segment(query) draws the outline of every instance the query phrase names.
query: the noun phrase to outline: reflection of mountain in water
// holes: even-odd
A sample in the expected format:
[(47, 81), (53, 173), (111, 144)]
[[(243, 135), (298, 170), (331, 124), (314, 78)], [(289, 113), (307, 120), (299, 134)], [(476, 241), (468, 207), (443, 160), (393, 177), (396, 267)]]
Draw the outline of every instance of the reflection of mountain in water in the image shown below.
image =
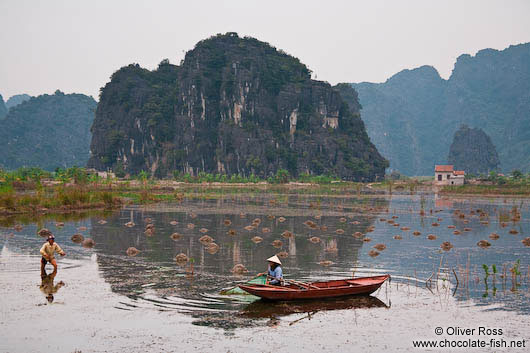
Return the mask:
[[(376, 210), (386, 207), (386, 201), (377, 199), (370, 202), (352, 200), (342, 201), (337, 199), (331, 204), (320, 203), (317, 208), (311, 201), (290, 198), (287, 202), (272, 205), (266, 200), (238, 200), (228, 199), (213, 201), (191, 201), (181, 204), (148, 210), (134, 209), (123, 210), (109, 218), (107, 224), (102, 225), (92, 222), (91, 236), (95, 241), (100, 269), (106, 281), (110, 283), (113, 290), (132, 297), (149, 291), (157, 296), (174, 296), (201, 300), (243, 278), (233, 276), (231, 270), (235, 264), (242, 263), (249, 271), (249, 276), (265, 270), (267, 257), (283, 251), (289, 253), (288, 257), (282, 259), (285, 276), (292, 278), (313, 277), (335, 272), (349, 272), (356, 262), (363, 242), (351, 236), (358, 231), (364, 232), (373, 222)], [(218, 252), (211, 254), (199, 240), (206, 233), (220, 246)], [(185, 267), (178, 267), (173, 259), (180, 253), (186, 254), (191, 260)], [(136, 257), (128, 257), (124, 251), (132, 245), (141, 251)], [(150, 237), (143, 232), (149, 220), (155, 225), (155, 233)], [(261, 220), (259, 226), (249, 231), (244, 229), (257, 218)], [(335, 264), (325, 269), (318, 263), (328, 259)], [(283, 238), (282, 233), (287, 230), (295, 234), (293, 238)], [(169, 236), (177, 231), (182, 236), (176, 242)], [(322, 242), (315, 244), (309, 241), (312, 236), (320, 237)], [(273, 240), (281, 240), (283, 244), (279, 248), (272, 245)], [(303, 223), (309, 219), (317, 225), (312, 228)], [(263, 238), (261, 243), (254, 243), (251, 239), (256, 236)], [(129, 228), (123, 225), (132, 221), (136, 226)], [(193, 280), (188, 278), (193, 263)], [(229, 235), (228, 230), (234, 230), (237, 235)], [(343, 234), (337, 234), (337, 229), (345, 230)], [(178, 225), (172, 226), (170, 221), (177, 221)], [(284, 222), (279, 221), (281, 216), (285, 218)], [(373, 212), (362, 212), (370, 208)], [(321, 226), (327, 226), (327, 230), (322, 230)], [(189, 224), (195, 225), (191, 230)]]

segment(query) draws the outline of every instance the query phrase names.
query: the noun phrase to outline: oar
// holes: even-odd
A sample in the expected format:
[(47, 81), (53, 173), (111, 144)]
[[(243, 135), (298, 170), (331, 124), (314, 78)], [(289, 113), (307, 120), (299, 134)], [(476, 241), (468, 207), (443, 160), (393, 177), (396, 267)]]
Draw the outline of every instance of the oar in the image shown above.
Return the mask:
[(300, 288), (304, 290), (308, 290), (308, 286), (300, 283), (298, 283), (294, 281), (288, 280), (284, 280), (289, 284), (293, 284)]
[(299, 291), (296, 289), (283, 286), (274, 285), (266, 284), (260, 284), (259, 286), (270, 288), (273, 288), (277, 290), (282, 290), (295, 291)]
[(293, 284), (301, 286), (308, 289), (312, 288), (313, 289), (321, 289), (313, 285), (308, 283), (300, 282), (292, 280), (285, 280), (285, 281), (293, 283)]
[[(238, 285), (232, 287), (231, 288), (225, 289), (220, 292), (221, 295), (225, 295), (228, 292), (236, 288), (238, 288)], [(259, 274), (255, 276), (245, 282), (246, 283), (247, 283), (252, 280), (254, 279), (262, 276), (262, 274)]]

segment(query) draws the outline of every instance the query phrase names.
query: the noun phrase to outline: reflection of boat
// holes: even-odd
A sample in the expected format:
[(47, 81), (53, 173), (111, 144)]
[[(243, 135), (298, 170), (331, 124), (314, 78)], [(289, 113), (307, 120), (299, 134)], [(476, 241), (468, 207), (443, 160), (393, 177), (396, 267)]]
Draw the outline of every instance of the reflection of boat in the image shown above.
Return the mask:
[(379, 288), (391, 275), (376, 276), (319, 282), (305, 283), (293, 281), (287, 281), (291, 284), (284, 286), (276, 286), (264, 284), (241, 284), (239, 287), (249, 293), (268, 300), (287, 300), (310, 299), (315, 299), (355, 295), (369, 295)]
[(313, 300), (307, 300), (283, 302), (280, 301), (271, 303), (267, 301), (259, 300), (247, 305), (242, 311), (240, 315), (251, 318), (265, 318), (283, 316), (299, 313), (308, 313), (321, 311), (338, 310), (358, 309), (377, 308), (388, 308), (388, 306), (378, 298), (371, 296), (353, 296), (340, 298)]

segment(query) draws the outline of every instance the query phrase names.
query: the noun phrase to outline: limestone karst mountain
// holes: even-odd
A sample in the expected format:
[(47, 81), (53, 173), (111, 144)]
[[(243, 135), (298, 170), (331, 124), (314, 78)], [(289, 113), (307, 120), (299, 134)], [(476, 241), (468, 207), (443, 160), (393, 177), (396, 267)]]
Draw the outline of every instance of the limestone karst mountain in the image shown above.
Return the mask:
[(12, 107), (3, 121), (0, 131), (0, 167), (6, 169), (14, 169), (25, 166), (32, 167), (39, 167), (49, 170), (53, 170), (58, 167), (84, 166), (89, 159), (90, 130), (94, 117), (94, 112), (97, 103), (93, 98), (80, 94), (65, 94), (57, 90), (53, 95), (44, 95), (33, 97), (22, 104)]
[(530, 43), (511, 46), (503, 51), (485, 49), (472, 56), (466, 54), (459, 56), (449, 80), (442, 79), (433, 67), (424, 66), (411, 70), (405, 70), (393, 76), (384, 83), (357, 83), (352, 85), (358, 92), (363, 116), (369, 136), (383, 156), (390, 161), (390, 168), (395, 169), (406, 175), (431, 175), (435, 164), (445, 164), (454, 132), (463, 124), (481, 128), (489, 135), (498, 152), (501, 170), (506, 172), (516, 169), (530, 172), (530, 98)]
[(491, 141), (490, 137), (480, 128), (471, 128), (466, 125), (462, 125), (455, 133), (450, 149), (448, 157), (448, 163), (454, 166), (455, 170), (463, 170), (467, 173), (476, 175), (485, 174), (497, 169), (499, 164), (499, 158), (495, 147)]
[(372, 180), (383, 175), (387, 164), (368, 137), (357, 106), (346, 104), (338, 91), (325, 82), (311, 80), (310, 70), (297, 59), (265, 43), (252, 38), (240, 38), (236, 33), (227, 33), (201, 41), (187, 53), (180, 66), (172, 65), (165, 59), (156, 70), (150, 71), (135, 65), (124, 67), (113, 74), (110, 81), (102, 90), (92, 131), (91, 156), (89, 166), (99, 169), (110, 169), (134, 173), (145, 170), (161, 178), (176, 172), (196, 174), (200, 172), (269, 176), (284, 168), (295, 176), (305, 173), (314, 174), (333, 174), (348, 180)]

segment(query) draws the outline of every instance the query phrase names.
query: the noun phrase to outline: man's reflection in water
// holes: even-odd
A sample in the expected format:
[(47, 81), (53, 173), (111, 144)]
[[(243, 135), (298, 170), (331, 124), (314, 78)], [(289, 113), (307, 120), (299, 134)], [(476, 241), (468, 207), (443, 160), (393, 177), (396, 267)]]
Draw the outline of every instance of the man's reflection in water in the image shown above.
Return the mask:
[(41, 268), (41, 282), (40, 289), (46, 297), (49, 304), (51, 304), (54, 300), (54, 295), (61, 287), (66, 284), (62, 281), (61, 281), (54, 285), (54, 280), (57, 273), (56, 267), (53, 272), (49, 274), (47, 274), (44, 268)]

